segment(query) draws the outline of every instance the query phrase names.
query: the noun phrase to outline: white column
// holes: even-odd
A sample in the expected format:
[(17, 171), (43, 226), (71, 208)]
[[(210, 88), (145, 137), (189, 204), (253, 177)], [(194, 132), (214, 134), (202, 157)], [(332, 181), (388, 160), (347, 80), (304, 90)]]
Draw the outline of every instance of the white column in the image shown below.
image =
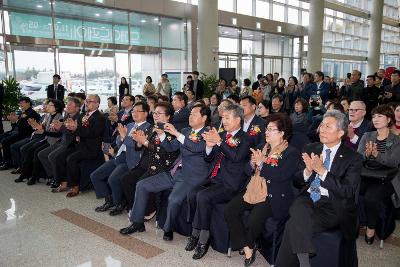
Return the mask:
[(383, 14), (384, 0), (376, 0), (372, 1), (373, 6), (371, 10), (370, 25), (368, 39), (368, 50), (367, 73), (364, 74), (369, 75), (374, 73), (379, 69), (380, 56), (381, 36), (382, 28)]
[(203, 72), (208, 75), (213, 74), (218, 75), (218, 1), (214, 0), (202, 0), (198, 2), (198, 20), (197, 43), (198, 72)]
[(308, 41), (307, 64), (307, 71), (311, 73), (321, 70), (322, 52), (323, 28), (324, 15), (324, 11), (325, 1), (321, 0), (310, 0), (309, 26), (308, 29)]

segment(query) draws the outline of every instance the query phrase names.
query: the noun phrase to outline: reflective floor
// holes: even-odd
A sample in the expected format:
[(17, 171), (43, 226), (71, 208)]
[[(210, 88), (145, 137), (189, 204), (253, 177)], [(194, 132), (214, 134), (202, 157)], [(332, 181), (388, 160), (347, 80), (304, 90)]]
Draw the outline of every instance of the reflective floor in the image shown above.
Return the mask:
[[(59, 194), (50, 193), (48, 187), (42, 183), (27, 187), (26, 183), (16, 184), (13, 180), (18, 176), (9, 174), (9, 171), (1, 171), (0, 176), (0, 267), (19, 266), (69, 266), (90, 267), (105, 266), (109, 267), (130, 266), (183, 266), (243, 266), (242, 256), (235, 252), (230, 258), (211, 249), (203, 260), (195, 261), (191, 259), (192, 253), (184, 250), (186, 238), (176, 234), (173, 242), (162, 241), (162, 230), (157, 229), (154, 222), (146, 223), (146, 232), (137, 234), (132, 237), (121, 238), (117, 231), (121, 228), (128, 225), (128, 219), (126, 215), (112, 217), (105, 213), (95, 213), (93, 208), (101, 204), (103, 200), (97, 200), (93, 192), (82, 194), (73, 199), (67, 199), (63, 193)], [(376, 241), (372, 246), (367, 246), (363, 240), (359, 239), (358, 244), (359, 266), (400, 266), (399, 230), (380, 250)], [(260, 255), (253, 266), (269, 266)]]

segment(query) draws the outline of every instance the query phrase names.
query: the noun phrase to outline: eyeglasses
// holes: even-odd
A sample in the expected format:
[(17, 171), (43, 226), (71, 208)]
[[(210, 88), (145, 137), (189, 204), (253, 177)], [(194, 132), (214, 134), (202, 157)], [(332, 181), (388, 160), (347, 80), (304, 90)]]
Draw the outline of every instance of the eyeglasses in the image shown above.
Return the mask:
[(85, 103), (89, 104), (90, 103), (97, 103), (97, 101), (89, 100), (85, 100)]
[(163, 114), (167, 114), (166, 113), (154, 112), (153, 112), (154, 117), (155, 116), (158, 116)]
[(357, 112), (361, 110), (365, 110), (363, 109), (350, 109), (347, 111), (352, 112)]
[(269, 132), (279, 132), (279, 129), (273, 128), (266, 128), (266, 131)]

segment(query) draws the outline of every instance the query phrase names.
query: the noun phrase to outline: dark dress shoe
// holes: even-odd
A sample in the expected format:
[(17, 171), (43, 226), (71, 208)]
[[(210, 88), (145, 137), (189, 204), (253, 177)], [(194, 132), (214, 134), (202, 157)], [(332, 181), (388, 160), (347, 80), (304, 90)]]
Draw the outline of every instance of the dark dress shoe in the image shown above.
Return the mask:
[(376, 236), (368, 237), (367, 234), (365, 234), (365, 241), (368, 245), (372, 245), (374, 241), (375, 237)]
[(256, 256), (257, 249), (255, 247), (252, 252), (252, 254), (250, 258), (245, 258), (244, 262), (244, 266), (248, 267), (249, 266), (253, 264), (255, 260)]
[(22, 169), (18, 168), (15, 170), (11, 171), (11, 174), (21, 174), (21, 170)]
[(163, 239), (163, 240), (168, 241), (172, 241), (173, 239), (173, 232), (171, 231), (169, 232), (164, 232)]
[(52, 183), (52, 179), (47, 179), (46, 184), (46, 186), (50, 186)]
[(53, 188), (57, 188), (61, 185), (60, 184), (56, 179), (53, 179), (51, 184), (50, 187)]
[(111, 201), (107, 201), (102, 205), (100, 206), (95, 208), (95, 211), (98, 212), (104, 212), (115, 206), (113, 202)]
[(31, 177), (31, 179), (30, 177), (27, 183), (27, 185), (30, 185), (28, 186), (33, 185), (36, 183), (37, 179), (35, 177)]
[(188, 239), (187, 245), (186, 245), (185, 249), (186, 251), (190, 251), (194, 250), (197, 245), (199, 238), (197, 237), (195, 237), (191, 235)]
[(6, 164), (5, 164), (1, 166), (0, 167), (0, 171), (5, 170), (11, 169), (10, 168), (10, 166)]
[(109, 215), (112, 216), (114, 216), (122, 214), (125, 209), (126, 205), (124, 204), (119, 204), (117, 205), (116, 205), (114, 209), (110, 211)]
[(239, 251), (239, 255), (245, 255), (245, 253), (243, 249), (240, 249)]
[(142, 222), (141, 224), (137, 223), (132, 223), (131, 225), (125, 228), (120, 229), (120, 233), (123, 235), (128, 235), (137, 232), (144, 232), (145, 230), (145, 226)]
[(208, 251), (210, 244), (210, 240), (209, 240), (204, 244), (198, 243), (198, 244), (195, 249), (195, 252), (192, 258), (195, 260), (201, 259)]
[(27, 180), (27, 178), (23, 176), (19, 176), (18, 178), (14, 180), (17, 184), (18, 183), (23, 182), (26, 178)]

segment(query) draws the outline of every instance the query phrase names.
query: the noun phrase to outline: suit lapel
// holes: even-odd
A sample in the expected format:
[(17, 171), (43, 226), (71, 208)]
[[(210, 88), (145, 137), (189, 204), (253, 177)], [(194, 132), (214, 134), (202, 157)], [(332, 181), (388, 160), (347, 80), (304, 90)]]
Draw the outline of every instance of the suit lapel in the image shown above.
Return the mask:
[(342, 142), (338, 149), (332, 162), (332, 164), (330, 170), (341, 170), (338, 168), (342, 162), (343, 159), (345, 159), (345, 155), (344, 151), (345, 149), (344, 145), (345, 146), (344, 142)]

